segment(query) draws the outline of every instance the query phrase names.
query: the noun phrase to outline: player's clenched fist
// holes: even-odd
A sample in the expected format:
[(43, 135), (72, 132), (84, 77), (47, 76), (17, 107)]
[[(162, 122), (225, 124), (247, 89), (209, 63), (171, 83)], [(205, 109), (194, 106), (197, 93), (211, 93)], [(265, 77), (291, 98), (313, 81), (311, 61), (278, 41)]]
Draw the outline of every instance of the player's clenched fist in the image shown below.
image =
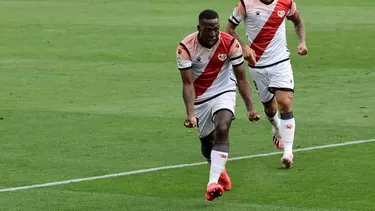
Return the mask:
[(248, 117), (249, 121), (258, 121), (261, 117), (260, 113), (259, 115), (255, 110), (251, 110), (249, 111), (248, 112)]
[(297, 48), (297, 53), (300, 55), (306, 55), (308, 52), (308, 50), (305, 43), (300, 43)]
[(192, 116), (193, 117), (187, 117), (187, 118), (184, 123), (184, 126), (188, 128), (195, 128), (197, 126), (197, 122), (196, 117)]

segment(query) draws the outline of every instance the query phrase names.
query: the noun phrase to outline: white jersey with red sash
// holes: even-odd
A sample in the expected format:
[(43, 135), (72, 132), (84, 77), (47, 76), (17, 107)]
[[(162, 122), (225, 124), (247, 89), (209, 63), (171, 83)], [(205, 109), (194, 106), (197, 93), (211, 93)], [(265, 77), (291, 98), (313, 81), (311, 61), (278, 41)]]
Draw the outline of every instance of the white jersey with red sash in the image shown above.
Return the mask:
[(265, 68), (263, 67), (271, 66), (289, 59), (290, 52), (287, 47), (286, 34), (285, 19), (298, 19), (298, 12), (296, 12), (296, 4), (291, 0), (275, 0), (269, 3), (265, 3), (260, 0), (241, 0), (234, 9), (232, 14), (229, 19), (230, 22), (235, 25), (239, 25), (242, 20), (244, 23), (247, 37), (251, 48), (255, 50), (257, 63), (249, 63), (250, 67)]
[(235, 92), (236, 88), (236, 81), (232, 71), (232, 66), (242, 65), (244, 61), (241, 47), (238, 41), (228, 34), (220, 31), (220, 33), (218, 42), (210, 49), (202, 46), (198, 40), (198, 32), (189, 35), (178, 45), (176, 54), (177, 56), (177, 65), (179, 70), (183, 71), (188, 69), (192, 69), (194, 76), (194, 85), (196, 97), (195, 103), (198, 104), (209, 100), (226, 92)]

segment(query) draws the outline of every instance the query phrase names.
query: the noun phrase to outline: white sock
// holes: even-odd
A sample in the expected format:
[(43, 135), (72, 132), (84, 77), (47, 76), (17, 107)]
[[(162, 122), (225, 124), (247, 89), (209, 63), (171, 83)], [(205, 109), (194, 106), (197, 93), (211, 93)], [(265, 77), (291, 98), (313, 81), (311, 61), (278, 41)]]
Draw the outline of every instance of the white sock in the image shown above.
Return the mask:
[(280, 134), (284, 141), (284, 155), (287, 154), (293, 155), (293, 145), (295, 129), (295, 119), (293, 118), (291, 119), (285, 120), (281, 119), (281, 121)]
[(228, 156), (228, 154), (229, 153), (212, 150), (211, 153), (211, 158), (210, 173), (208, 185), (212, 183), (218, 183), (219, 178), (222, 173), (224, 170)]
[(278, 110), (273, 117), (270, 117), (266, 114), (268, 120), (272, 126), (276, 131), (279, 131), (280, 127), (280, 120), (278, 116)]

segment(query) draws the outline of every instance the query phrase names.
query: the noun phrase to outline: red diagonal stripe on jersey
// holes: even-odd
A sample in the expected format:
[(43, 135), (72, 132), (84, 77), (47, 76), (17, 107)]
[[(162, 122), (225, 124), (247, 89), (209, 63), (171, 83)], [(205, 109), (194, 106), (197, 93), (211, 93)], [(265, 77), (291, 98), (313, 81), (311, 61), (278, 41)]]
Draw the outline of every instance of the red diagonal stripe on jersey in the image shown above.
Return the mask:
[[(258, 61), (261, 57), (274, 37), (278, 29), (284, 20), (286, 15), (288, 11), (286, 8), (288, 8), (284, 0), (278, 0), (272, 13), (267, 21), (263, 27), (257, 35), (253, 41), (250, 47), (255, 51), (256, 55), (256, 61)], [(284, 11), (284, 13), (282, 17), (279, 16), (279, 11)], [(250, 63), (250, 65), (256, 65), (251, 63)]]
[(194, 85), (196, 98), (204, 94), (208, 88), (212, 85), (215, 80), (220, 72), (226, 60), (222, 61), (219, 58), (219, 54), (225, 54), (227, 57), (227, 51), (225, 45), (224, 39), (220, 39), (220, 44), (211, 58), (204, 71), (197, 78), (194, 82)]

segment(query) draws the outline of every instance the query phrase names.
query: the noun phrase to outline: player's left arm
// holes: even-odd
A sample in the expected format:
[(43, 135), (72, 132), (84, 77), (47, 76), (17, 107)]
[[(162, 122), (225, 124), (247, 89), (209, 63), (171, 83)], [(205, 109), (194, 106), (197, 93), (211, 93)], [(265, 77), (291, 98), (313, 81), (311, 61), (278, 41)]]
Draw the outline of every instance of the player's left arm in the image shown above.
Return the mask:
[(242, 64), (236, 65), (233, 66), (233, 71), (235, 75), (237, 82), (238, 89), (240, 94), (244, 101), (244, 102), (248, 112), (254, 109), (253, 106), (251, 94), (251, 88), (248, 81), (246, 77), (246, 71), (244, 66), (243, 63)]
[(233, 43), (230, 48), (229, 59), (233, 67), (233, 71), (235, 75), (237, 82), (238, 89), (241, 96), (244, 101), (248, 113), (248, 117), (250, 121), (256, 121), (260, 119), (260, 115), (256, 112), (253, 106), (252, 98), (251, 93), (251, 86), (250, 86), (246, 76), (246, 71), (244, 65), (244, 59), (242, 51), (240, 44), (237, 40), (234, 40)]
[(296, 8), (296, 5), (294, 1), (292, 1), (291, 10), (290, 8), (289, 12), (287, 16), (287, 19), (293, 22), (296, 34), (297, 34), (299, 41), (300, 42), (297, 48), (297, 53), (301, 55), (306, 55), (308, 52), (308, 50), (306, 46), (306, 37), (305, 26), (304, 22), (300, 16), (299, 12)]

